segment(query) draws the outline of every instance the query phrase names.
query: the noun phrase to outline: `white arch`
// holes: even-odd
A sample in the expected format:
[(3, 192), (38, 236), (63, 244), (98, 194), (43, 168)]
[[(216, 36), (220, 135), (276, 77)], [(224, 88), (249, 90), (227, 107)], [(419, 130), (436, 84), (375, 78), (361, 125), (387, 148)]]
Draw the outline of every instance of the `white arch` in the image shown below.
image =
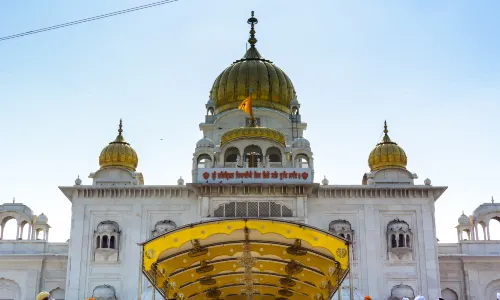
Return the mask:
[(55, 300), (65, 300), (65, 290), (58, 287), (50, 291), (50, 297)]
[(3, 287), (1, 296), (4, 300), (5, 299), (21, 300), (21, 290), (19, 285), (13, 280), (8, 279), (4, 277), (0, 278), (0, 287)]
[(449, 288), (446, 288), (441, 291), (441, 297), (445, 299), (446, 300), (458, 300), (458, 294), (453, 290)]
[(500, 216), (498, 217), (494, 217), (490, 219), (488, 225), (490, 240), (500, 240)]
[(484, 292), (484, 299), (496, 299), (497, 295), (497, 293), (500, 293), (500, 279), (499, 279), (491, 281), (487, 286)]

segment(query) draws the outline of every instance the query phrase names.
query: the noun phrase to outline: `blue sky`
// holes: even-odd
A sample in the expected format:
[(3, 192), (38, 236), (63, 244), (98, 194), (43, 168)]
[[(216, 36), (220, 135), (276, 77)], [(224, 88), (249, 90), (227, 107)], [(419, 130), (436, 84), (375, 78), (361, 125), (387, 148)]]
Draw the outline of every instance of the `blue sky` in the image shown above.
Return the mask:
[[(440, 241), (456, 242), (455, 224), (463, 209), (467, 214), (496, 194), (500, 203), (500, 186), (496, 177), (500, 166), (500, 59), (499, 1), (301, 1), (269, 0), (241, 1), (225, 0), (209, 1), (181, 0), (176, 3), (26, 37), (0, 42), (0, 155), (3, 167), (0, 177), (0, 202), (9, 202), (14, 196), (38, 213), (47, 213), (51, 226), (50, 241), (64, 241), (68, 238), (71, 216), (70, 203), (56, 187), (73, 183), (78, 174), (89, 185), (88, 173), (97, 170), (100, 150), (115, 137), (118, 120), (123, 117), (125, 137), (139, 153), (139, 170), (144, 173), (146, 184), (173, 184), (179, 176), (190, 179), (191, 159), (196, 141), (202, 137), (197, 125), (204, 120), (205, 104), (213, 81), (224, 68), (243, 55), (249, 30), (246, 20), (253, 9), (260, 23), (256, 26), (259, 51), (283, 69), (293, 81), (302, 105), (301, 114), (309, 126), (305, 135), (311, 142), (315, 156), (316, 182), (326, 175), (332, 184), (359, 184), (367, 167), (367, 156), (380, 137), (384, 119), (388, 120), (391, 138), (405, 149), (409, 158), (408, 169), (420, 176), (418, 183), (429, 177), (435, 185), (450, 186), (436, 204), (436, 222)], [(36, 1), (0, 2), (0, 37), (149, 3), (137, 0)], [(500, 238), (500, 223), (491, 232)]]

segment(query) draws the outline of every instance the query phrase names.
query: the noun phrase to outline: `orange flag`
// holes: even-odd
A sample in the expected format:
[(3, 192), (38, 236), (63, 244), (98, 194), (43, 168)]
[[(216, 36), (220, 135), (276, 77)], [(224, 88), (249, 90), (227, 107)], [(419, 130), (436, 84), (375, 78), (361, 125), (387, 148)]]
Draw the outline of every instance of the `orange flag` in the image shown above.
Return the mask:
[(250, 93), (248, 97), (244, 99), (242, 103), (238, 106), (238, 109), (243, 111), (251, 116), (252, 119), (254, 119), (253, 113), (252, 102), (252, 89), (250, 89)]

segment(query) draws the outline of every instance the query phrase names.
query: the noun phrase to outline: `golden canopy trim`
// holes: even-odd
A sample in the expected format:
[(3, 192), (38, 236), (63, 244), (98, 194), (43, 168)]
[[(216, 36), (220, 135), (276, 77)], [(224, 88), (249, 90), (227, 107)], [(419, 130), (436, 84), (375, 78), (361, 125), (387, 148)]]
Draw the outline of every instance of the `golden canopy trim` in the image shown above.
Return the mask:
[(270, 140), (281, 145), (285, 148), (286, 140), (284, 135), (280, 132), (274, 129), (263, 127), (242, 127), (229, 130), (222, 135), (221, 140), (221, 147), (230, 142), (235, 140), (242, 139), (265, 139)]
[(244, 294), (267, 295), (274, 297), (288, 297), (294, 299), (330, 299), (348, 272), (349, 268), (348, 241), (316, 228), (302, 224), (287, 221), (264, 219), (227, 219), (191, 224), (174, 230), (149, 240), (143, 243), (143, 273), (162, 295), (170, 299), (204, 299), (210, 295), (223, 298)]

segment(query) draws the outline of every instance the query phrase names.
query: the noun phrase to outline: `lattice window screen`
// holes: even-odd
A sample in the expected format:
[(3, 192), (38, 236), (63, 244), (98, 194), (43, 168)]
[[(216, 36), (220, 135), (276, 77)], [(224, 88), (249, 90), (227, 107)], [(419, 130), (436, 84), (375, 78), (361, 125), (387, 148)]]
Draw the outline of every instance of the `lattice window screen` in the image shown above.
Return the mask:
[(230, 202), (222, 205), (218, 207), (214, 210), (214, 217), (229, 217), (227, 218), (236, 217), (293, 217), (293, 211), (287, 207), (283, 205), (273, 202), (264, 201), (262, 202)]
[(258, 217), (259, 215), (258, 203), (256, 202), (249, 202), (248, 205), (248, 217)]

